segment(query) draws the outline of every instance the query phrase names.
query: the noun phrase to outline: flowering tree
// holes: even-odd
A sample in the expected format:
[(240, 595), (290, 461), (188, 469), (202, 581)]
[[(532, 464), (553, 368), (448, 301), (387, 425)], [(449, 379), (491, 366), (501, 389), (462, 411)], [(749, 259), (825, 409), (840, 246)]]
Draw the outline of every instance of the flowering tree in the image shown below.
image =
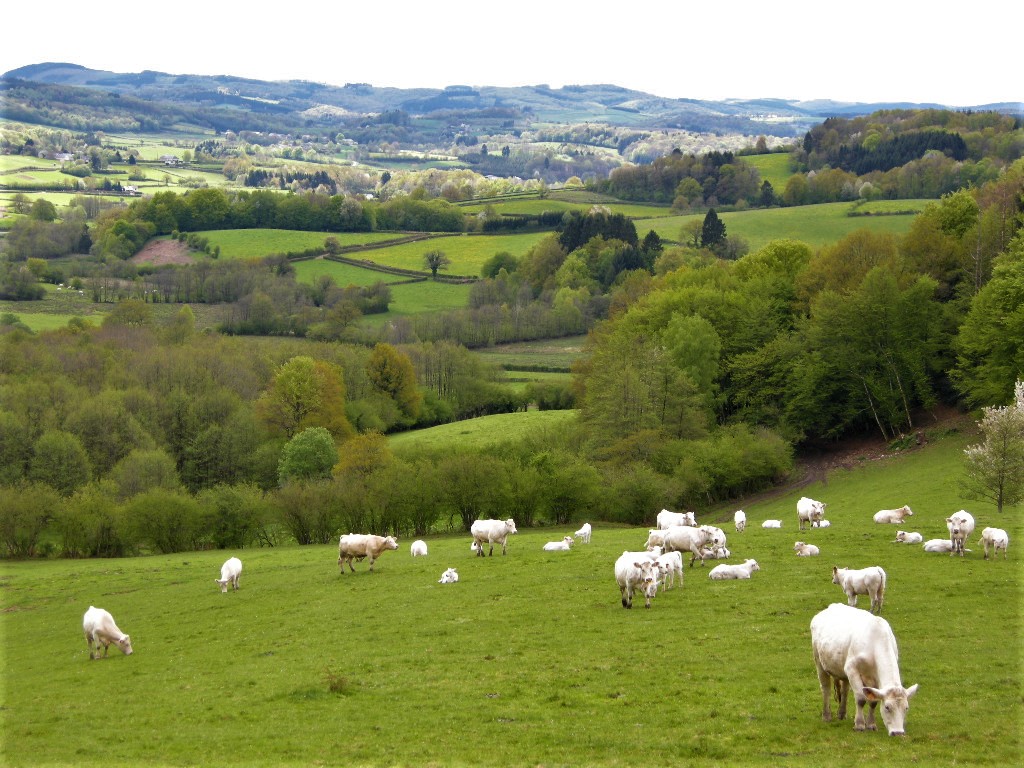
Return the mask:
[(1024, 497), (1024, 381), (1018, 380), (1015, 385), (1015, 398), (1012, 404), (1006, 406), (986, 407), (979, 426), (984, 436), (983, 442), (965, 449), (965, 472), (964, 488), (969, 497), (994, 502), (1001, 514), (1004, 506), (1018, 504)]

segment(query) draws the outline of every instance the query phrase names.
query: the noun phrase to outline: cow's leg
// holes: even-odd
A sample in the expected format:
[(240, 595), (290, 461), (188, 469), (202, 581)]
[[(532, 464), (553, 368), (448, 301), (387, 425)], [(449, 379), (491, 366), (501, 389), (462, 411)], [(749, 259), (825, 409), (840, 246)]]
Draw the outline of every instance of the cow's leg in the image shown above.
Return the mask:
[(368, 557), (369, 567), (369, 572), (373, 572), (373, 568), (374, 558), (371, 556)]
[(848, 697), (850, 687), (848, 681), (840, 679), (836, 679), (835, 685), (838, 702), (838, 708), (837, 717), (841, 720), (846, 718)]
[(854, 592), (847, 592), (848, 600), (848, 605), (852, 607), (856, 607), (857, 601), (857, 594)]
[(631, 608), (631, 595), (627, 587), (621, 586), (620, 589), (621, 596), (621, 600), (623, 607), (628, 609)]
[(489, 541), (489, 549), (488, 556), (493, 556), (493, 541)]
[(501, 543), (502, 543), (502, 555), (504, 556), (506, 553), (507, 543), (507, 539), (503, 539)]
[(823, 703), (822, 710), (822, 718), (823, 722), (830, 722), (832, 718), (831, 709), (831, 698), (830, 696), (832, 688), (831, 683), (831, 677), (819, 664), (817, 669), (819, 684), (822, 694)]

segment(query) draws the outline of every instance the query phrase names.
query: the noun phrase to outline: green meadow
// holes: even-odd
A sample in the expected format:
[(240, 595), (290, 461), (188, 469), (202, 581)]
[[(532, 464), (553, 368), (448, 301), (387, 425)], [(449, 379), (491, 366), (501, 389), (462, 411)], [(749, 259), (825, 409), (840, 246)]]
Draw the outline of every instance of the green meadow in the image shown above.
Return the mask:
[[(752, 557), (762, 566), (750, 581), (712, 582), (706, 566), (686, 568), (683, 585), (659, 593), (648, 611), (638, 598), (632, 610), (622, 609), (612, 566), (623, 550), (642, 549), (648, 530), (594, 523), (593, 541), (564, 552), (544, 553), (541, 545), (571, 533), (579, 524), (521, 531), (509, 538), (507, 556), (476, 558), (466, 534), (445, 529), (425, 537), (429, 555), (412, 559), (406, 537), (369, 572), (365, 561), (341, 575), (334, 545), (198, 552), (108, 560), (56, 560), (0, 563), (3, 688), (0, 709), (5, 765), (13, 766), (588, 766), (623, 768), (642, 765), (827, 767), (868, 765), (1013, 766), (1021, 763), (1021, 561), (1013, 543), (1024, 535), (1019, 508), (1003, 513), (958, 498), (954, 483), (964, 436), (955, 435), (908, 454), (830, 473), (827, 483), (698, 513), (698, 521), (719, 523), (727, 533), (734, 563)], [(883, 613), (899, 641), (902, 682), (921, 686), (908, 714), (906, 738), (852, 730), (852, 718), (824, 724), (807, 626), (816, 612), (844, 597), (829, 575), (832, 566), (883, 565), (889, 576)], [(973, 536), (966, 558), (925, 553), (920, 546), (893, 543), (896, 526), (875, 525), (871, 513), (906, 502), (913, 507), (912, 528), (931, 538), (945, 535), (944, 517), (963, 506), (975, 512), (979, 528), (996, 523), (1010, 533), (1010, 558), (985, 562)], [(90, 661), (81, 631), (82, 614), (91, 605), (106, 608), (132, 639), (135, 654)], [(797, 532), (794, 502), (805, 493), (826, 502), (831, 528)], [(222, 594), (215, 583), (221, 562), (233, 554), (244, 562), (240, 591)], [(822, 557), (797, 558), (791, 549), (796, 538), (820, 545)], [(751, 525), (744, 534), (733, 532), (730, 510), (743, 505)], [(458, 568), (458, 584), (437, 583), (447, 567)], [(767, 516), (784, 520), (781, 531), (759, 527)]]
[(553, 339), (505, 344), (478, 350), (475, 353), (487, 361), (508, 369), (535, 368), (568, 371), (572, 363), (582, 355), (583, 346), (586, 340), (586, 336), (573, 336)]
[(480, 275), (483, 264), (496, 253), (507, 252), (518, 258), (522, 256), (540, 240), (550, 234), (545, 231), (524, 234), (502, 235), (472, 235), (468, 234), (442, 235), (419, 241), (400, 244), (370, 251), (356, 251), (345, 255), (352, 259), (363, 259), (387, 266), (411, 270), (425, 271), (424, 254), (432, 250), (442, 250), (451, 263), (442, 273), (476, 277)]
[(396, 234), (379, 232), (367, 233), (347, 232), (343, 233), (287, 230), (277, 229), (239, 229), (235, 230), (210, 230), (199, 233), (208, 239), (211, 247), (220, 245), (220, 259), (259, 259), (270, 255), (291, 252), (300, 252), (308, 249), (323, 248), (325, 241), (328, 237), (335, 237), (342, 247), (373, 244), (396, 239)]
[(444, 424), (426, 429), (395, 433), (388, 436), (388, 443), (392, 450), (399, 452), (406, 449), (427, 450), (481, 449), (498, 444), (523, 438), (545, 429), (560, 429), (576, 419), (578, 413), (569, 409), (496, 414)]
[(781, 196), (789, 179), (794, 174), (790, 169), (788, 153), (770, 153), (758, 155), (746, 155), (742, 157), (742, 161), (758, 169), (762, 180), (770, 183), (776, 194)]

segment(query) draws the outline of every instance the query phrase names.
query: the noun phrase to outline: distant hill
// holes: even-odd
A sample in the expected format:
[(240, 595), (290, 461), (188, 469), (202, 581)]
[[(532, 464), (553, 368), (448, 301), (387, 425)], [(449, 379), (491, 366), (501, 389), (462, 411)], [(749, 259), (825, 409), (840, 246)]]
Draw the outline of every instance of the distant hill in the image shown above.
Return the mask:
[[(532, 122), (577, 123), (594, 122), (644, 129), (670, 128), (693, 131), (798, 136), (828, 116), (853, 116), (885, 109), (947, 108), (939, 104), (891, 103), (850, 103), (825, 100), (803, 101), (772, 99), (710, 101), (693, 99), (670, 99), (609, 84), (573, 85), (553, 89), (545, 85), (506, 87), (451, 85), (445, 88), (399, 89), (354, 82), (339, 86), (307, 81), (262, 81), (226, 75), (206, 76), (157, 72), (121, 73), (95, 70), (71, 63), (50, 62), (30, 65), (6, 72), (1, 78), (7, 86), (19, 81), (92, 89), (115, 95), (171, 104), (247, 111), (251, 113), (299, 118), (308, 124), (325, 124), (344, 114), (364, 115), (396, 112), (417, 116), (435, 113), (463, 117), (469, 125), (484, 117), (493, 124), (495, 120), (525, 118)], [(970, 109), (1020, 113), (1021, 105), (1016, 103), (979, 105)]]

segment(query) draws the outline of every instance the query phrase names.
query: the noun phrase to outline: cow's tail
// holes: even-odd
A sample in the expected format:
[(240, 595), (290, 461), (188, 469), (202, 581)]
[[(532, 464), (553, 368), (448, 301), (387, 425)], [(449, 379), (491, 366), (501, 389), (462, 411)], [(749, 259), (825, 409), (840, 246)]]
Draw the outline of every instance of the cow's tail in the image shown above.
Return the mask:
[(883, 568), (882, 569), (879, 565), (878, 570), (880, 576), (879, 599), (880, 603), (884, 598), (887, 580), (887, 575)]

